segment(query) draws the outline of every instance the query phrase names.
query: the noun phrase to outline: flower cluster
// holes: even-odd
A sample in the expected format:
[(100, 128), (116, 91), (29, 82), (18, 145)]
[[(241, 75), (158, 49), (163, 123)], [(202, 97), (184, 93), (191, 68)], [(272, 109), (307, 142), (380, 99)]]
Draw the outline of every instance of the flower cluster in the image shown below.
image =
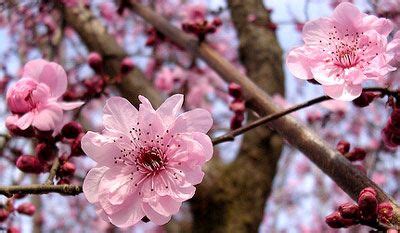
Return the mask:
[(298, 78), (308, 80), (314, 80), (323, 85), (324, 92), (329, 96), (335, 99), (349, 101), (354, 99), (361, 95), (362, 91), (362, 84), (369, 80), (375, 81), (379, 83), (383, 82), (386, 75), (396, 69), (390, 65), (399, 44), (398, 40), (394, 40), (388, 44), (388, 35), (392, 30), (393, 26), (390, 20), (363, 13), (358, 10), (353, 4), (345, 2), (338, 5), (335, 9), (332, 16), (322, 18), (308, 22), (304, 25), (303, 32), (303, 39), (305, 44), (290, 51), (286, 59), (286, 62), (291, 73)]
[(84, 102), (74, 102), (68, 103), (60, 101), (59, 98), (66, 92), (67, 86), (67, 76), (63, 68), (59, 65), (53, 62), (48, 62), (38, 58), (27, 63), (24, 67), (21, 79), (8, 89), (6, 96), (7, 106), (13, 115), (6, 118), (6, 124), (11, 128), (23, 130), (27, 130), (31, 126), (41, 131), (48, 131), (53, 130), (62, 123), (63, 116), (63, 110), (71, 110), (81, 106)]
[(210, 22), (204, 19), (191, 22), (186, 22), (182, 24), (182, 29), (186, 32), (191, 33), (197, 36), (199, 40), (200, 41), (204, 41), (206, 37), (207, 34), (211, 34), (216, 32), (218, 27), (222, 25), (222, 22), (220, 18), (216, 18), (211, 22)]
[(373, 188), (369, 187), (364, 189), (360, 192), (358, 200), (358, 204), (350, 203), (342, 204), (338, 209), (338, 210), (327, 216), (325, 220), (328, 225), (333, 228), (344, 228), (358, 224), (369, 225), (367, 226), (377, 227), (379, 223), (388, 224), (392, 220), (393, 214), (393, 208), (389, 202), (383, 202), (378, 205), (377, 194)]
[(91, 169), (84, 180), (83, 191), (88, 201), (96, 206), (98, 214), (105, 220), (119, 227), (125, 227), (134, 225), (146, 216), (151, 221), (160, 225), (167, 223), (173, 214), (178, 212), (182, 203), (192, 197), (195, 191), (194, 185), (198, 184), (202, 181), (204, 174), (201, 169), (203, 164), (211, 158), (213, 150), (210, 138), (205, 134), (212, 126), (212, 118), (208, 111), (201, 109), (195, 109), (178, 115), (183, 102), (183, 96), (178, 94), (170, 97), (155, 111), (150, 103), (144, 96), (139, 96), (141, 103), (138, 110), (125, 99), (120, 97), (111, 97), (107, 102), (104, 108), (103, 122), (105, 129), (102, 133), (88, 132), (82, 139), (82, 148), (87, 155), (97, 162), (97, 166)]
[(242, 97), (242, 91), (241, 86), (235, 83), (230, 83), (228, 88), (228, 92), (230, 96), (234, 98), (232, 102), (229, 105), (230, 110), (234, 112), (234, 116), (231, 118), (230, 127), (233, 130), (241, 127), (244, 120), (245, 104), (245, 102)]

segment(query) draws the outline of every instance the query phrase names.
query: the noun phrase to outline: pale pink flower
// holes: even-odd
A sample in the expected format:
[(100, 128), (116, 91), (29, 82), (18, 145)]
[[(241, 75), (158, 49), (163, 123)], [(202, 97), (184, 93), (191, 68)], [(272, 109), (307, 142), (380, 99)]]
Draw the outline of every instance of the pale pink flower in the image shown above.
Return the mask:
[(330, 5), (332, 8), (336, 8), (340, 3), (347, 2), (353, 3), (353, 0), (331, 0)]
[(389, 63), (393, 58), (394, 54), (391, 50), (399, 44), (396, 39), (392, 44), (387, 44), (387, 37), (392, 30), (392, 24), (389, 20), (360, 12), (353, 4), (347, 3), (342, 3), (334, 10), (332, 17), (326, 17), (311, 21), (306, 23), (303, 30), (303, 37), (305, 45), (291, 50), (287, 57), (286, 62), (291, 73), (296, 77), (302, 79), (314, 79), (323, 85), (324, 90), (326, 94), (333, 98), (348, 101), (356, 98), (362, 93), (362, 83), (368, 80), (373, 80), (378, 82), (382, 82), (386, 75), (391, 71), (395, 70)]
[(67, 76), (63, 68), (59, 65), (53, 62), (49, 62), (38, 58), (27, 63), (24, 67), (21, 79), (8, 89), (6, 96), (7, 103), (9, 110), (15, 115), (9, 116), (16, 120), (14, 124), (23, 130), (26, 129), (31, 125), (39, 130), (46, 131), (54, 129), (62, 122), (63, 116), (63, 110), (71, 110), (82, 105), (84, 102), (72, 102), (68, 103), (57, 100), (65, 93), (67, 87)]
[(83, 188), (85, 196), (89, 202), (95, 204), (98, 214), (104, 219), (119, 227), (127, 227), (136, 224), (145, 216), (158, 225), (166, 224), (172, 215), (177, 213), (183, 201), (190, 199), (195, 194), (195, 185), (202, 181), (204, 174), (201, 169), (202, 165), (212, 157), (213, 149), (210, 138), (205, 134), (212, 125), (212, 119), (210, 113), (203, 109), (196, 109), (178, 115), (183, 102), (183, 95), (177, 94), (167, 99), (158, 109), (154, 110), (150, 102), (143, 96), (139, 96), (141, 103), (138, 110), (129, 103), (125, 98), (113, 97), (108, 100), (104, 108), (103, 122), (105, 129), (102, 134), (88, 132), (82, 139), (82, 148), (87, 155), (97, 162), (97, 166), (90, 170), (84, 181)]
[(175, 83), (182, 82), (184, 79), (183, 75), (184, 76), (183, 72), (180, 68), (176, 68), (172, 69), (168, 67), (163, 67), (156, 75), (155, 84), (156, 88), (157, 88), (164, 91), (169, 92), (173, 91), (175, 84)]

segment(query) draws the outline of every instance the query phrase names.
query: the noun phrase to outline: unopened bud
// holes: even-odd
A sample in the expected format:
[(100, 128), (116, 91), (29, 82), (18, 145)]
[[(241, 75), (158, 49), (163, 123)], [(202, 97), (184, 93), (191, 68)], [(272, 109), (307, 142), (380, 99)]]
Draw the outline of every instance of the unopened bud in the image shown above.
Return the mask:
[(102, 68), (103, 64), (103, 60), (100, 54), (96, 52), (93, 52), (88, 55), (88, 63), (89, 65), (94, 71), (99, 72)]
[(121, 74), (125, 75), (132, 71), (134, 69), (134, 65), (133, 61), (129, 58), (124, 58), (121, 63), (121, 66), (120, 70)]
[(83, 131), (82, 125), (77, 122), (73, 121), (70, 122), (64, 125), (61, 131), (62, 136), (66, 138), (73, 139), (77, 138)]
[(55, 154), (51, 145), (44, 143), (39, 143), (35, 148), (35, 154), (37, 157), (41, 162), (45, 162), (49, 161), (54, 158)]
[(30, 216), (34, 216), (32, 215), (34, 214), (36, 210), (35, 206), (31, 203), (24, 203), (20, 205), (17, 208), (18, 213), (23, 214)]
[(351, 151), (352, 152), (346, 154), (345, 157), (351, 161), (363, 160), (366, 156), (366, 151), (364, 149), (357, 147), (355, 148)]
[(350, 148), (350, 143), (346, 141), (342, 140), (340, 141), (339, 141), (336, 147), (337, 150), (343, 155), (344, 155), (349, 152)]
[(9, 211), (5, 210), (7, 209), (1, 208), (0, 211), (0, 222), (4, 222), (8, 217), (9, 215)]
[(344, 219), (338, 211), (336, 211), (329, 215), (325, 218), (325, 222), (332, 228), (339, 228), (348, 227), (356, 224), (356, 222), (355, 221), (351, 219)]
[(59, 175), (62, 176), (72, 176), (74, 173), (76, 169), (76, 167), (73, 163), (69, 162), (66, 162), (62, 165), (61, 166), (59, 170)]
[(358, 199), (358, 203), (361, 214), (363, 219), (367, 220), (365, 221), (370, 221), (376, 218), (377, 209), (378, 203), (377, 205), (376, 192), (375, 194), (369, 191), (366, 191), (362, 190), (365, 192), (361, 192), (359, 197)]
[(232, 111), (236, 113), (244, 113), (245, 109), (245, 101), (240, 99), (235, 99), (234, 101), (230, 103), (229, 108)]
[(36, 156), (26, 155), (22, 155), (17, 159), (16, 163), (16, 167), (22, 171), (27, 173), (31, 173), (38, 174), (44, 171), (43, 165), (42, 164)]
[(242, 91), (241, 86), (235, 83), (230, 83), (228, 89), (228, 91), (229, 95), (236, 99), (241, 97), (242, 93)]
[(359, 207), (357, 204), (351, 203), (348, 203), (341, 205), (338, 210), (343, 218), (350, 219), (358, 219), (359, 217)]

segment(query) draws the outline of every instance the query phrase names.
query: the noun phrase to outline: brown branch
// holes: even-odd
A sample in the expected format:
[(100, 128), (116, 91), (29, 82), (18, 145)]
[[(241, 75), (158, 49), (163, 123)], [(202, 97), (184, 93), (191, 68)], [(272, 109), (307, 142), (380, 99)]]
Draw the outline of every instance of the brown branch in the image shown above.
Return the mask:
[(58, 168), (59, 170), (60, 165), (60, 161), (58, 157), (57, 157), (53, 160), (53, 164), (50, 170), (49, 175), (45, 183), (46, 184), (53, 184), (53, 179), (55, 178)]
[[(394, 209), (395, 215), (390, 225), (395, 228), (398, 228), (400, 224), (400, 208), (394, 199), (388, 195), (362, 172), (355, 167), (345, 158), (309, 128), (303, 125), (290, 116), (284, 116), (267, 125), (276, 130), (291, 144), (302, 152), (326, 174), (332, 178), (338, 186), (342, 188), (349, 196), (356, 200), (361, 190), (367, 187), (373, 187), (377, 192), (377, 197), (379, 202), (390, 201)], [(172, 25), (160, 15), (135, 1), (130, 0), (130, 9), (149, 23), (175, 43), (201, 58), (223, 78), (229, 82), (235, 82), (241, 85), (247, 100), (251, 107), (261, 115), (273, 114), (281, 110), (275, 105), (270, 96), (263, 91), (246, 76), (240, 73), (234, 66), (221, 56), (205, 43), (199, 44), (196, 38), (185, 33), (176, 27)]]
[[(237, 129), (231, 131), (221, 136), (217, 137), (212, 140), (214, 146), (215, 145), (229, 141), (233, 141), (235, 137), (255, 128), (262, 125), (299, 110), (327, 100), (333, 99), (325, 95), (307, 101), (303, 103), (293, 106), (283, 111), (272, 114), (258, 119), (244, 126)], [(369, 88), (364, 88), (363, 91), (366, 92), (380, 92), (384, 96), (398, 96), (399, 93), (397, 91), (393, 91), (386, 88), (374, 87)]]
[(74, 185), (59, 185), (37, 184), (32, 184), (34, 185), (18, 186), (20, 185), (6, 186), (0, 186), (0, 194), (5, 196), (10, 197), (14, 194), (39, 194), (58, 193), (64, 195), (77, 195), (81, 193), (82, 193), (82, 186)]

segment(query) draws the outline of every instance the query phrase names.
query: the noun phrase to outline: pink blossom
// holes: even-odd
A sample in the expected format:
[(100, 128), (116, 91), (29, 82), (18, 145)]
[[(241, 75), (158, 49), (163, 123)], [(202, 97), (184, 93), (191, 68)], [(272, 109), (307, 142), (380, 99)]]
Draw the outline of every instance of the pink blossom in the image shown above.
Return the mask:
[(333, 16), (322, 18), (312, 21), (306, 23), (303, 30), (303, 38), (306, 44), (289, 51), (286, 62), (291, 73), (296, 77), (302, 79), (314, 79), (323, 85), (324, 90), (326, 94), (335, 99), (350, 101), (360, 96), (362, 89), (362, 83), (368, 80), (373, 80), (378, 82), (382, 82), (386, 75), (391, 71), (396, 70), (389, 63), (393, 58), (393, 48), (400, 44), (396, 40), (388, 46), (387, 37), (392, 30), (392, 23), (386, 19), (362, 13), (352, 4), (347, 3), (341, 3), (334, 11)]
[(156, 88), (157, 88), (164, 91), (169, 92), (173, 91), (175, 82), (181, 81), (184, 79), (183, 76), (183, 72), (180, 68), (176, 68), (172, 69), (167, 67), (163, 67), (157, 74), (156, 76), (155, 83)]
[(16, 120), (15, 125), (23, 130), (27, 129), (31, 125), (39, 130), (46, 131), (54, 129), (60, 124), (63, 118), (63, 110), (71, 110), (82, 105), (84, 102), (72, 102), (68, 103), (57, 100), (65, 93), (67, 86), (67, 76), (63, 68), (59, 65), (53, 62), (49, 62), (41, 59), (37, 59), (27, 63), (24, 67), (21, 79), (8, 89), (6, 96), (7, 103), (9, 110), (15, 115), (9, 116)]
[(83, 188), (85, 196), (89, 202), (95, 204), (98, 214), (104, 219), (119, 227), (127, 227), (136, 224), (145, 216), (158, 225), (166, 224), (173, 214), (177, 213), (183, 201), (190, 199), (195, 194), (195, 185), (202, 181), (204, 174), (201, 169), (202, 165), (212, 157), (213, 149), (210, 138), (205, 134), (212, 125), (212, 119), (210, 113), (203, 109), (197, 109), (177, 115), (183, 103), (183, 95), (177, 94), (167, 99), (158, 109), (154, 110), (150, 102), (143, 96), (138, 96), (141, 103), (138, 111), (125, 98), (113, 97), (108, 100), (104, 108), (103, 122), (105, 129), (102, 134), (88, 132), (82, 139), (82, 148), (88, 156), (97, 162), (97, 166), (90, 170), (84, 181)]

